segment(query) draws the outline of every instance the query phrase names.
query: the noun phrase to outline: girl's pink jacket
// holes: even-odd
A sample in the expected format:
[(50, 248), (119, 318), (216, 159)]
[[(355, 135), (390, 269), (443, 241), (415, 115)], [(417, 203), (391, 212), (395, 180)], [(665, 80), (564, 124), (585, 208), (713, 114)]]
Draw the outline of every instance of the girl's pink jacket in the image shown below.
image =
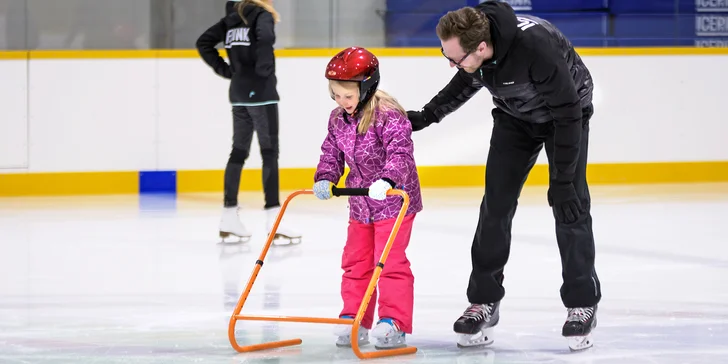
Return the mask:
[[(375, 121), (365, 134), (357, 134), (357, 125), (360, 119), (355, 119), (345, 113), (343, 109), (338, 107), (331, 112), (328, 127), (328, 133), (321, 147), (322, 152), (314, 178), (315, 181), (327, 180), (337, 185), (344, 172), (345, 163), (351, 168), (344, 185), (349, 188), (368, 188), (372, 183), (381, 178), (389, 179), (395, 183), (395, 188), (404, 190), (409, 195), (410, 203), (407, 214), (415, 213), (423, 210), (419, 179), (414, 158), (414, 145), (411, 138), (412, 130), (411, 124), (407, 117), (397, 110), (376, 110)], [(365, 196), (349, 196), (350, 218), (360, 222), (369, 223), (396, 217), (402, 206), (401, 196), (389, 196), (383, 201), (378, 201)]]

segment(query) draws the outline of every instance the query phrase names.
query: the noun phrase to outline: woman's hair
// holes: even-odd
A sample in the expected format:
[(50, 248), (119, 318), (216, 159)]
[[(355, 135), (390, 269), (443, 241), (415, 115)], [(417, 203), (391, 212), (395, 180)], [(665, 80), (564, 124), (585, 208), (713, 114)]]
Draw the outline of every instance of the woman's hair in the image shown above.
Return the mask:
[(243, 9), (248, 5), (253, 5), (258, 6), (264, 9), (272, 14), (274, 21), (274, 23), (278, 23), (280, 20), (280, 16), (279, 14), (272, 5), (272, 4), (267, 1), (263, 0), (244, 0), (239, 2), (235, 5), (237, 11), (239, 15), (247, 26), (248, 22), (243, 13)]
[[(395, 98), (381, 89), (377, 89), (377, 90), (360, 112), (362, 113), (362, 118), (358, 125), (357, 130), (359, 134), (364, 134), (374, 122), (376, 111), (384, 112), (382, 111), (394, 110), (398, 111), (404, 115), (406, 115), (406, 111)], [(336, 83), (347, 88), (354, 88), (358, 90), (359, 83), (354, 81), (344, 81), (330, 80), (330, 83)]]

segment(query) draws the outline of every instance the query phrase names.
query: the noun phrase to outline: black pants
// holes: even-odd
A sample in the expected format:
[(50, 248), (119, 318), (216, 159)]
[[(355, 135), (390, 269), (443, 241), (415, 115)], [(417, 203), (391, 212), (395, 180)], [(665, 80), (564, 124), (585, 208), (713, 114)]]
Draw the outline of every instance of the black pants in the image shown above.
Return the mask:
[(278, 133), (279, 129), (277, 104), (259, 106), (234, 106), (232, 111), (233, 115), (233, 147), (225, 170), (224, 185), (224, 207), (238, 206), (238, 197), (241, 175), (244, 163), (248, 157), (252, 142), (253, 133), (256, 132), (262, 158), (262, 179), (265, 198), (265, 208), (279, 206), (279, 171), (278, 167), (279, 147)]
[[(486, 169), (485, 194), (482, 201), (478, 223), (471, 249), (472, 269), (467, 294), (470, 303), (491, 303), (499, 301), (504, 297), (503, 272), (509, 257), (511, 240), (511, 227), (521, 190), (544, 144), (549, 162), (550, 176), (554, 177), (554, 128), (552, 123), (534, 124), (518, 120), (496, 109), (493, 113), (494, 123)], [(563, 283), (560, 290), (562, 302), (567, 307), (584, 307), (596, 305), (601, 299), (600, 283), (594, 267), (595, 250), (590, 211), (591, 200), (586, 179), (589, 121), (593, 113), (593, 107), (587, 107), (583, 113), (580, 153), (573, 183), (586, 213), (572, 224), (555, 223), (556, 237), (561, 258)], [(539, 274), (538, 269), (534, 267), (534, 274)]]

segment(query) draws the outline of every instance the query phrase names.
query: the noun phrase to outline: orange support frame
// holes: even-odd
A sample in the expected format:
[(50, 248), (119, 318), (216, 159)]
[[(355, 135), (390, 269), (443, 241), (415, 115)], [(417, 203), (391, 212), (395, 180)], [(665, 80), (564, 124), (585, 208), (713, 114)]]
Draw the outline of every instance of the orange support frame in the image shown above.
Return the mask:
[(410, 346), (402, 348), (381, 350), (366, 352), (361, 351), (358, 344), (358, 331), (364, 314), (377, 283), (385, 262), (409, 205), (409, 198), (406, 192), (392, 188), (386, 195), (398, 195), (402, 197), (403, 203), (383, 252), (375, 269), (355, 319), (307, 317), (277, 316), (256, 316), (240, 314), (264, 261), (266, 255), (273, 241), (277, 229), (283, 215), (291, 199), (299, 195), (314, 193), (310, 190), (299, 190), (289, 195), (282, 205), (271, 232), (255, 266), (246, 287), (240, 297), (229, 322), (228, 333), (229, 340), (233, 348), (238, 352), (249, 352), (302, 344), (302, 339), (295, 339), (263, 343), (244, 346), (239, 345), (235, 336), (235, 328), (238, 320), (296, 322), (338, 324), (353, 324), (351, 336), (351, 347), (356, 356), (361, 359), (367, 359), (400, 355), (412, 354), (418, 351), (416, 347)]

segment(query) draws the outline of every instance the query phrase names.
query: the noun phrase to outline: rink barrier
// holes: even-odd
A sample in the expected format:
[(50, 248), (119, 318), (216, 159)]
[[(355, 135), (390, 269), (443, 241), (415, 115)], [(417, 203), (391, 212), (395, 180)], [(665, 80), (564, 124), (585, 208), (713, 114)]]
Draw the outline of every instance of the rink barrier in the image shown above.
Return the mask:
[[(180, 170), (176, 171), (34, 173), (22, 173), (0, 174), (0, 196), (8, 197), (15, 196), (87, 195), (116, 194), (222, 192), (224, 170)], [(709, 162), (620, 163), (611, 164), (605, 163), (589, 164), (587, 170), (588, 182), (593, 185), (622, 185), (639, 184), (728, 182), (728, 161)], [(467, 187), (483, 187), (485, 178), (485, 165), (477, 166), (418, 166), (418, 173), (422, 188)], [(280, 189), (285, 190), (294, 190), (312, 187), (315, 168), (281, 168), (280, 173)], [(240, 191), (262, 191), (262, 169), (244, 169), (240, 186)], [(548, 165), (534, 165), (525, 186), (544, 186), (548, 184)], [(348, 169), (338, 184), (343, 185)]]
[[(223, 170), (101, 171), (79, 171), (35, 172), (17, 171), (5, 172), (0, 168), (0, 196), (27, 196), (117, 194), (163, 192), (220, 192), (223, 188)], [(641, 162), (595, 163), (589, 165), (587, 175), (591, 184), (690, 183), (697, 182), (728, 182), (728, 161), (717, 161), (673, 162)], [(56, 50), (0, 51), (0, 60), (63, 59), (89, 59), (200, 58), (195, 49), (178, 50)], [(425, 166), (421, 165), (418, 169), (423, 187), (478, 187), (484, 185), (484, 165)], [(694, 55), (728, 55), (728, 48), (662, 47), (648, 48), (577, 48), (581, 55), (599, 56)], [(281, 168), (281, 190), (291, 190), (311, 187), (315, 168)], [(440, 50), (436, 48), (371, 48), (379, 55), (385, 57), (441, 57)], [(276, 50), (277, 57), (322, 57), (334, 55), (339, 49), (286, 49)], [(240, 190), (253, 191), (262, 189), (261, 169), (245, 168)], [(544, 164), (536, 164), (531, 173), (526, 185), (546, 185), (548, 181), (548, 167)]]
[[(194, 49), (156, 49), (148, 50), (34, 50), (12, 51), (0, 51), (0, 59), (118, 59), (199, 58), (199, 52)], [(686, 47), (576, 47), (577, 52), (583, 56), (621, 56), (670, 55), (728, 55), (728, 48)], [(381, 57), (441, 57), (440, 48), (370, 48), (371, 51)], [(275, 57), (332, 57), (341, 50), (338, 48), (314, 48), (310, 49), (275, 49)]]

